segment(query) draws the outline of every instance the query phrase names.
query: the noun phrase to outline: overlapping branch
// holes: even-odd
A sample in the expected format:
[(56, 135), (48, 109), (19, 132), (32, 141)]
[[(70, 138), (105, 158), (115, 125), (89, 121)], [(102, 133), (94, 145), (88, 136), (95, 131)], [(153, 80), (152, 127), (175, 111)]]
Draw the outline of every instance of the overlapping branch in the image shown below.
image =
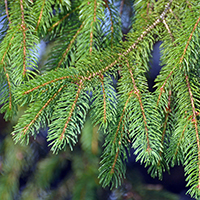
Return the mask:
[(60, 93), (63, 88), (64, 87), (66, 86), (65, 85), (61, 86), (57, 92), (49, 99), (39, 111), (36, 115), (32, 121), (23, 128), (23, 134), (24, 136), (29, 129), (34, 123), (38, 118), (44, 110), (49, 104), (52, 100), (54, 100), (56, 96)]
[(183, 51), (182, 57), (181, 55), (179, 62), (173, 67), (173, 68), (170, 72), (169, 74), (160, 88), (160, 93), (158, 98), (157, 105), (158, 105), (163, 92), (164, 92), (164, 88), (168, 80), (173, 73), (176, 67), (179, 66), (180, 66), (181, 69), (181, 64), (183, 60), (189, 45), (192, 38), (193, 34), (196, 29), (198, 24), (199, 24), (200, 20), (200, 16), (197, 20), (197, 22), (195, 24), (189, 37), (186, 45)]
[(22, 19), (21, 24), (21, 26), (23, 34), (23, 75), (25, 78), (26, 72), (26, 28), (24, 14), (23, 0), (20, 0), (21, 16), (21, 21)]
[(38, 28), (41, 21), (41, 19), (42, 17), (45, 4), (45, 1), (47, 0), (43, 0), (43, 2), (40, 13), (39, 18), (37, 22), (37, 24), (35, 30), (37, 31)]
[[(198, 152), (198, 164), (199, 170), (198, 177), (199, 175), (198, 182), (198, 186), (197, 186), (200, 191), (200, 142), (198, 128), (197, 117), (197, 113), (195, 107), (192, 91), (190, 86), (189, 79), (187, 75), (185, 75), (187, 85), (190, 98), (192, 109), (193, 114), (192, 121), (194, 123), (196, 136), (196, 140)], [(200, 21), (200, 18), (199, 19)]]
[(79, 96), (83, 86), (83, 82), (81, 80), (79, 84), (79, 85), (75, 98), (74, 103), (72, 105), (71, 109), (69, 113), (69, 115), (65, 124), (63, 130), (59, 139), (62, 140), (64, 137), (64, 135), (66, 131), (68, 125), (71, 119), (73, 113), (76, 106), (76, 104), (78, 100)]
[(93, 39), (94, 36), (93, 35), (94, 28), (96, 20), (96, 14), (97, 4), (97, 0), (94, 0), (94, 10), (93, 17), (93, 21), (91, 21), (91, 25), (89, 26), (91, 26), (90, 37), (90, 46), (89, 50), (90, 54), (92, 53)]

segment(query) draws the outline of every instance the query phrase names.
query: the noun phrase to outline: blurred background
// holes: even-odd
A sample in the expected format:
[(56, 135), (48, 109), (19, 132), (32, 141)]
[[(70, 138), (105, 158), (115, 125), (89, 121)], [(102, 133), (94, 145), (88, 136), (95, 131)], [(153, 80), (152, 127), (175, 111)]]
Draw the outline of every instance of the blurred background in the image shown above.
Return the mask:
[[(192, 199), (185, 194), (186, 190), (183, 167), (177, 166), (171, 169), (170, 174), (165, 173), (162, 181), (150, 177), (147, 172), (146, 168), (135, 161), (133, 154), (133, 150), (131, 150), (131, 156), (127, 165), (127, 169), (126, 178), (120, 187), (116, 189), (102, 188), (98, 180), (98, 171), (103, 141), (103, 134), (97, 132), (98, 127), (93, 127), (90, 118), (87, 119), (78, 143), (75, 147), (73, 152), (69, 149), (63, 151), (56, 155), (51, 152), (46, 139), (47, 129), (41, 130), (36, 139), (32, 139), (29, 145), (24, 146), (14, 143), (10, 134), (13, 125), (16, 123), (17, 117), (9, 122), (5, 122), (2, 115), (0, 115), (0, 199), (3, 200), (65, 200), (187, 200)], [(20, 108), (21, 114), (25, 108)]]

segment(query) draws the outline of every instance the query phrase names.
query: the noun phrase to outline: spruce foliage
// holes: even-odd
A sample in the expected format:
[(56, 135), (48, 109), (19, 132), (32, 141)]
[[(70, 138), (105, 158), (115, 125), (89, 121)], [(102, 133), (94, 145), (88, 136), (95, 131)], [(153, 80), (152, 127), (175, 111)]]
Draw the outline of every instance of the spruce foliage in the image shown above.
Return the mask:
[[(200, 197), (200, 177), (199, 98), (200, 91), (199, 74), (199, 41), (200, 3), (195, 0), (188, 1), (182, 0), (151, 0), (145, 1), (137, 0), (133, 1), (133, 8), (135, 12), (131, 31), (127, 36), (125, 42), (120, 42), (122, 38), (120, 16), (113, 0), (55, 0), (20, 0), (16, 1), (6, 0), (0, 2), (3, 28), (0, 32), (0, 77), (0, 96), (1, 112), (6, 114), (4, 119), (8, 119), (16, 114), (19, 106), (28, 105), (27, 109), (14, 128), (12, 133), (14, 141), (28, 144), (31, 136), (35, 137), (40, 129), (48, 125), (48, 139), (52, 150), (55, 154), (69, 146), (72, 150), (78, 140), (85, 122), (86, 116), (90, 115), (94, 126), (99, 125), (99, 132), (103, 132), (105, 139), (99, 171), (100, 183), (104, 186), (116, 187), (120, 185), (126, 173), (126, 163), (130, 147), (134, 147), (137, 161), (145, 164), (152, 176), (162, 178), (162, 173), (177, 164), (183, 165), (190, 195), (196, 198)], [(149, 70), (149, 62), (153, 45), (157, 41), (162, 41), (161, 51), (163, 68), (156, 80), (156, 92), (149, 92), (147, 83), (146, 74)], [(54, 41), (54, 46), (41, 70), (38, 68), (37, 47), (41, 39), (48, 41)], [(113, 80), (117, 80), (117, 87), (114, 86)], [(91, 142), (92, 138), (84, 139)]]

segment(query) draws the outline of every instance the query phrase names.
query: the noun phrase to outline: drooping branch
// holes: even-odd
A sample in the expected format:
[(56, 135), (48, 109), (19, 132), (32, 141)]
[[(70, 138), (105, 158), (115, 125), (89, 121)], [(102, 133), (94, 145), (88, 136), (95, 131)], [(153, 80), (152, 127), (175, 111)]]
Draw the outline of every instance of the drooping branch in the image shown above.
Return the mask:
[(42, 18), (44, 8), (45, 4), (45, 0), (43, 0), (43, 2), (40, 13), (39, 17), (35, 31), (36, 29), (36, 32), (38, 28)]
[[(172, 40), (173, 43), (175, 41), (171, 31), (168, 24), (167, 23), (165, 19), (163, 19), (163, 23), (165, 26)], [(176, 44), (173, 45), (176, 46)]]
[(163, 146), (166, 133), (167, 126), (170, 112), (171, 112), (171, 98), (172, 92), (173, 91), (169, 90), (168, 103), (167, 108), (166, 106), (166, 111), (164, 124), (163, 127), (162, 136), (161, 140), (162, 148), (160, 151), (159, 156), (160, 154), (160, 158), (158, 162), (157, 166), (159, 166), (161, 161), (161, 156), (163, 151), (161, 150), (163, 150)]
[(124, 116), (128, 103), (129, 102), (132, 95), (132, 91), (133, 92), (132, 90), (129, 94), (129, 97), (128, 97), (123, 109), (120, 119), (118, 123), (117, 129), (115, 135), (115, 137), (113, 143), (115, 143), (117, 138), (118, 133), (120, 129), (120, 127), (122, 123)]
[(43, 110), (47, 107), (52, 100), (55, 99), (55, 98), (61, 91), (65, 86), (64, 84), (63, 86), (61, 86), (57, 92), (48, 100), (36, 115), (32, 121), (23, 128), (23, 133), (22, 131), (21, 135), (23, 134), (24, 136), (30, 127), (31, 127), (41, 114)]
[[(162, 14), (161, 14), (159, 19), (158, 19), (150, 26), (137, 38), (136, 42), (127, 49), (123, 54), (119, 54), (119, 57), (110, 64), (103, 68), (103, 69), (96, 72), (93, 72), (89, 74), (88, 75), (83, 77), (84, 76), (79, 77), (79, 81), (80, 80), (84, 82), (84, 80), (90, 80), (95, 77), (100, 75), (107, 71), (118, 63), (122, 58), (123, 57), (127, 55), (133, 50), (134, 50), (139, 43), (148, 33), (149, 32), (157, 25), (161, 22), (161, 18), (163, 20), (167, 12), (170, 7), (171, 1), (166, 5), (166, 7)], [(27, 94), (39, 88), (49, 84), (53, 82), (59, 81), (60, 80), (72, 78), (70, 79), (74, 80), (72, 79), (77, 79), (77, 77), (67, 76), (63, 76), (63, 77), (49, 81), (43, 84), (36, 87), (25, 92), (23, 93), (26, 94)]]
[(64, 21), (67, 17), (79, 8), (79, 6), (77, 7), (70, 12), (68, 13), (62, 18), (51, 26), (48, 30), (48, 32), (52, 31), (54, 27), (58, 26), (58, 25)]
[[(128, 98), (127, 99), (123, 109), (122, 112), (120, 119), (118, 123), (117, 129), (115, 133), (115, 137), (113, 143), (113, 144), (116, 143), (116, 140), (120, 129), (121, 123), (123, 127), (123, 124), (122, 124), (124, 116), (126, 109), (131, 97), (132, 97), (133, 93), (131, 92), (133, 92), (132, 90), (129, 94)], [(114, 172), (115, 167), (119, 154), (119, 152), (120, 150), (118, 146), (117, 151), (115, 155), (114, 161), (111, 168), (110, 174), (113, 174)], [(120, 146), (122, 142), (119, 140), (119, 144)], [(123, 136), (121, 133), (121, 141), (123, 137)]]
[(11, 111), (12, 107), (12, 97), (11, 86), (10, 77), (6, 69), (5, 65), (4, 64), (4, 69), (6, 76), (8, 86), (9, 94), (9, 108)]
[[(176, 67), (180, 65), (181, 64), (183, 60), (187, 50), (190, 42), (192, 38), (193, 34), (196, 29), (198, 24), (199, 24), (200, 20), (200, 16), (197, 20), (197, 22), (195, 24), (189, 37), (187, 43), (185, 47), (182, 55), (179, 61), (173, 68), (170, 72), (169, 75), (168, 75), (160, 89), (160, 92), (157, 103), (158, 106), (161, 97), (164, 90), (164, 88), (168, 80), (173, 73)], [(181, 66), (180, 67), (181, 69)]]
[(198, 163), (199, 171), (198, 176), (199, 174), (198, 182), (199, 180), (198, 185), (199, 186), (197, 186), (200, 191), (200, 142), (198, 130), (197, 115), (197, 113), (195, 107), (193, 96), (189, 81), (189, 79), (187, 75), (185, 75), (187, 85), (190, 98), (192, 109), (193, 114), (192, 121), (194, 123), (196, 135), (196, 139), (198, 151)]
[(70, 111), (69, 114), (69, 115), (65, 124), (62, 132), (60, 136), (59, 140), (62, 140), (64, 137), (65, 132), (70, 121), (73, 113), (76, 106), (76, 104), (78, 100), (79, 96), (83, 86), (83, 82), (84, 81), (80, 80), (78, 89), (76, 94), (75, 99), (72, 106)]
[(23, 92), (23, 95), (28, 94), (31, 92), (33, 92), (33, 91), (38, 89), (47, 85), (61, 80), (68, 79), (72, 79), (75, 77), (71, 76), (62, 76), (64, 77), (60, 77), (52, 80), (44, 83), (40, 85), (38, 85), (38, 86), (31, 89), (27, 91)]
[(20, 0), (21, 16), (22, 21), (21, 26), (23, 34), (23, 76), (25, 76), (26, 72), (26, 28), (24, 15), (23, 0)]
[(149, 142), (148, 130), (147, 125), (147, 121), (143, 105), (141, 98), (141, 96), (140, 92), (137, 87), (135, 81), (134, 76), (133, 78), (133, 73), (129, 65), (129, 63), (127, 60), (127, 65), (131, 78), (133, 84), (134, 94), (136, 94), (137, 97), (139, 102), (142, 113), (144, 124), (145, 131), (147, 140), (147, 151), (150, 151), (151, 150)]
[(15, 32), (10, 40), (10, 42), (9, 42), (5, 51), (3, 55), (1, 60), (1, 64), (3, 64), (5, 57), (7, 54), (11, 45), (15, 35)]
[(103, 100), (103, 106), (104, 104), (103, 108), (104, 107), (103, 111), (104, 109), (104, 120), (103, 120), (105, 124), (106, 122), (106, 112), (107, 114), (106, 109), (106, 97), (105, 90), (104, 81), (103, 83), (104, 76), (102, 75), (100, 75), (101, 84), (102, 86)]
[(187, 127), (189, 123), (191, 118), (193, 117), (191, 116), (190, 116), (187, 121), (185, 125), (184, 126), (183, 130), (180, 137), (179, 138), (176, 148), (175, 155), (174, 153), (175, 157), (178, 153), (181, 143), (181, 142), (184, 138), (184, 134)]
[(8, 10), (8, 5), (7, 0), (5, 0), (5, 5), (6, 13), (9, 23), (10, 25), (11, 23)]
[(6, 63), (4, 63), (4, 60), (8, 52), (11, 45), (13, 38), (14, 40), (15, 33), (14, 33), (5, 51), (1, 60), (1, 65), (3, 65), (3, 68), (6, 75), (7, 85), (8, 83), (9, 95), (9, 108), (11, 111), (12, 107), (12, 98), (11, 85), (9, 73), (7, 71), (6, 67)]
[(93, 19), (90, 26), (91, 26), (90, 37), (90, 48), (89, 51), (91, 55), (92, 52), (93, 38), (93, 33), (95, 24), (94, 24), (96, 21), (96, 14), (97, 4), (97, 0), (94, 0), (94, 11), (93, 16), (94, 14)]
[(80, 27), (77, 31), (76, 34), (75, 34), (67, 47), (67, 48), (63, 54), (59, 62), (58, 63), (57, 67), (55, 68), (58, 69), (60, 67), (63, 61), (71, 48), (72, 45), (75, 41), (78, 35), (83, 27), (83, 23), (84, 24), (83, 22)]
[(111, 168), (110, 174), (113, 174), (114, 172), (115, 167), (119, 154), (119, 148), (117, 148), (117, 152), (116, 152), (113, 164)]
[(111, 10), (108, 4), (108, 0), (104, 0), (106, 4), (106, 6), (108, 9), (110, 17), (111, 25), (110, 29), (111, 27), (111, 47), (113, 47), (113, 43), (114, 33), (113, 20), (111, 12)]

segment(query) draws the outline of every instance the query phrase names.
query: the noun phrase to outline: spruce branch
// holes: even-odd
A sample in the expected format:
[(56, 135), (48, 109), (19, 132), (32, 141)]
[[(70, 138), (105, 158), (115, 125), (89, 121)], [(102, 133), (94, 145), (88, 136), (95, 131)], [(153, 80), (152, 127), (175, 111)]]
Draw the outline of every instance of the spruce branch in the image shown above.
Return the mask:
[(60, 24), (67, 18), (71, 15), (70, 14), (74, 13), (78, 8), (79, 10), (79, 6), (78, 6), (70, 12), (68, 13), (59, 20), (52, 25), (48, 30), (48, 32), (51, 32), (54, 28)]
[(158, 106), (162, 93), (164, 92), (164, 88), (168, 80), (173, 73), (177, 66), (180, 66), (180, 70), (181, 68), (181, 63), (183, 62), (184, 58), (185, 55), (191, 40), (194, 32), (195, 31), (200, 20), (200, 17), (199, 17), (196, 22), (192, 30), (192, 32), (191, 32), (186, 45), (183, 51), (183, 53), (181, 57), (180, 58), (179, 62), (175, 64), (175, 65), (170, 72), (160, 88), (160, 93), (158, 99), (157, 104)]
[(25, 62), (26, 58), (26, 28), (24, 16), (23, 0), (20, 0), (21, 16), (21, 20), (22, 18), (21, 24), (23, 35), (23, 75), (25, 78), (26, 70), (26, 66)]
[(116, 123), (116, 119), (117, 97), (116, 90), (112, 87), (113, 81), (109, 74), (108, 76), (99, 75), (100, 82), (92, 91), (92, 95), (91, 102), (92, 102), (90, 115), (92, 119), (94, 126), (99, 125), (99, 130), (103, 131), (105, 133), (107, 132), (107, 128), (112, 124), (114, 125)]
[(71, 109), (69, 113), (69, 115), (65, 124), (62, 132), (59, 139), (62, 140), (63, 140), (64, 136), (65, 133), (68, 125), (70, 121), (76, 105), (78, 99), (82, 88), (83, 87), (83, 83), (81, 79), (79, 85), (75, 98), (75, 99), (72, 105)]
[[(51, 148), (54, 152), (58, 152), (60, 150), (64, 148), (66, 148), (66, 144), (70, 144), (69, 145), (72, 150), (74, 144), (77, 142), (77, 138), (83, 126), (89, 106), (89, 98), (85, 91), (83, 90), (84, 84), (81, 80), (78, 84), (69, 84), (68, 82), (68, 87), (62, 95), (58, 101), (59, 102), (56, 106), (52, 116), (52, 123), (50, 124), (50, 128), (48, 138), (49, 141), (51, 141)], [(67, 99), (70, 95), (71, 99)], [(61, 114), (62, 112), (62, 116), (60, 116)]]
[(4, 69), (6, 76), (8, 86), (9, 94), (9, 110), (13, 109), (12, 108), (12, 91), (11, 93), (12, 89), (11, 91), (11, 85), (10, 78), (5, 66), (4, 65)]
[(37, 25), (35, 29), (37, 31), (38, 28), (41, 21), (42, 15), (43, 17), (43, 12), (45, 4), (45, 1), (47, 0), (43, 0), (43, 1), (40, 13), (37, 23)]
[(111, 23), (111, 28), (110, 26), (111, 32), (111, 47), (113, 47), (114, 32), (114, 24), (113, 20), (112, 13), (108, 0), (104, 0), (105, 4), (105, 5), (108, 9)]
[(7, 0), (5, 0), (5, 7), (6, 13), (9, 23), (11, 23), (9, 16), (8, 7), (8, 5)]
[(133, 92), (130, 92), (126, 100), (125, 104), (120, 105), (122, 106), (123, 105), (122, 109), (119, 110), (120, 117), (117, 123), (113, 128), (114, 128), (114, 130), (110, 129), (111, 133), (107, 134), (105, 141), (105, 147), (104, 151), (102, 155), (102, 159), (100, 163), (101, 165), (99, 169), (100, 172), (99, 175), (100, 182), (104, 188), (110, 184), (111, 188), (116, 187), (121, 184), (122, 179), (125, 178), (125, 170), (126, 170), (124, 161), (128, 160), (127, 159), (127, 154), (126, 149), (130, 144), (126, 138), (127, 138), (127, 133), (125, 133), (124, 128), (123, 119), (125, 119), (127, 106), (130, 100), (133, 95)]
[[(190, 98), (192, 109), (193, 114), (192, 118), (191, 122), (192, 120), (192, 124), (193, 122), (195, 127), (196, 138), (198, 153), (198, 166), (199, 170), (198, 175), (199, 176), (198, 179), (198, 183), (197, 187), (200, 191), (200, 142), (199, 135), (198, 126), (197, 119), (197, 115), (194, 103), (193, 95), (191, 89), (188, 77), (185, 73), (185, 75), (186, 81)], [(200, 21), (200, 18), (199, 19)]]
[(66, 57), (68, 53), (72, 47), (72, 45), (75, 41), (77, 37), (84, 25), (84, 24), (83, 22), (73, 37), (66, 49), (62, 55), (62, 56), (59, 62), (58, 63), (57, 67), (56, 68), (56, 69), (60, 67), (63, 61)]
[[(72, 76), (74, 75), (62, 76), (61, 76), (57, 78), (53, 79), (50, 77), (50, 79), (48, 75), (51, 74), (53, 73), (48, 73), (50, 74), (47, 74), (46, 79), (47, 77), (47, 81), (40, 85), (39, 86), (37, 83), (38, 81), (34, 84), (37, 84), (37, 85), (36, 87), (32, 87), (31, 88), (32, 84), (30, 84), (31, 89), (27, 90), (22, 92), (22, 95), (25, 95), (30, 93), (41, 88), (42, 87), (47, 86), (55, 82), (56, 82), (67, 79), (71, 80), (75, 79), (76, 81), (77, 77), (76, 75)], [(60, 75), (60, 73), (64, 72), (62, 71), (64, 70), (61, 70), (56, 74)], [(33, 82), (35, 82), (34, 80)]]
[(152, 150), (151, 149), (149, 142), (148, 134), (147, 121), (143, 106), (143, 103), (142, 103), (140, 91), (138, 90), (134, 79), (132, 70), (130, 68), (128, 60), (127, 62), (127, 66), (129, 70), (130, 75), (132, 80), (134, 90), (134, 94), (137, 96), (140, 106), (143, 118), (145, 130), (147, 143), (147, 150), (148, 152)]
[[(13, 133), (14, 139), (16, 142), (21, 141), (22, 143), (27, 142), (28, 144), (29, 140), (29, 135), (35, 135), (34, 131), (38, 131), (40, 126), (38, 128), (39, 120), (43, 120), (45, 121), (51, 116), (45, 116), (45, 110), (50, 103), (52, 103), (52, 102), (61, 91), (62, 90), (64, 86), (61, 86), (56, 93), (54, 93), (52, 97), (51, 97), (45, 102), (43, 106), (39, 105), (36, 106), (33, 102), (32, 106), (25, 112), (27, 113), (18, 120), (21, 122), (21, 123), (15, 126), (15, 129)], [(33, 112), (33, 108), (34, 110), (34, 115)], [(27, 137), (27, 141), (25, 141), (26, 139)], [(31, 115), (31, 119), (30, 117)]]
[[(172, 40), (172, 42), (174, 42), (174, 38), (170, 29), (165, 19), (163, 19), (163, 22)], [(174, 45), (176, 45), (175, 43)]]
[[(0, 102), (5, 104), (4, 105), (0, 110), (0, 112), (5, 112), (6, 110), (5, 119), (6, 119), (10, 118), (16, 111), (16, 106), (14, 102), (13, 97), (14, 86), (12, 82), (12, 79), (11, 72), (8, 65), (9, 61), (9, 53), (8, 53), (16, 32), (14, 32), (12, 36), (11, 34), (9, 38), (8, 36), (7, 38), (9, 42), (4, 46), (2, 45), (1, 49), (0, 49), (2, 57), (0, 64), (0, 68), (4, 68), (3, 69), (4, 72), (0, 75), (4, 76), (2, 78), (2, 80), (6, 79), (6, 82), (4, 82), (0, 84), (4, 85), (3, 87), (0, 91), (4, 90), (5, 94), (8, 93), (8, 96), (7, 94), (6, 99), (0, 98)], [(7, 85), (5, 86), (4, 84), (5, 84)], [(8, 89), (5, 89), (6, 88)], [(6, 90), (8, 91), (5, 91)]]
[[(94, 24), (96, 21), (96, 14), (97, 4), (97, 0), (94, 0), (94, 6), (93, 10), (94, 8), (93, 19), (90, 26), (91, 26), (90, 37), (90, 50), (89, 48), (90, 55), (92, 52), (93, 38)], [(90, 2), (89, 3), (90, 5)]]
[[(199, 115), (200, 111), (199, 90), (199, 42), (199, 3), (193, 0), (189, 3), (184, 0), (167, 0), (159, 3), (145, 2), (136, 0), (134, 6), (135, 15), (131, 32), (127, 36), (127, 41), (121, 42), (122, 36), (120, 15), (125, 1), (121, 0), (121, 5), (118, 11), (113, 2), (106, 0), (73, 0), (47, 0), (26, 0), (12, 1), (6, 0), (0, 3), (4, 18), (1, 22), (4, 26), (4, 30), (0, 32), (1, 41), (0, 52), (0, 95), (1, 112), (5, 112), (5, 118), (12, 115), (17, 110), (17, 106), (26, 106), (27, 110), (20, 118), (13, 132), (13, 137), (16, 142), (28, 143), (30, 138), (35, 137), (41, 128), (48, 126), (48, 132), (47, 139), (54, 154), (68, 147), (72, 150), (82, 134), (81, 139), (83, 150), (97, 155), (98, 149), (98, 136), (102, 133), (105, 138), (99, 171), (100, 182), (103, 186), (118, 187), (125, 177), (127, 159), (131, 145), (134, 150), (136, 160), (148, 167), (148, 171), (153, 177), (158, 176), (161, 180), (163, 172), (176, 164), (183, 164), (190, 195), (196, 198), (200, 197), (200, 162)], [(156, 92), (149, 92), (147, 78), (154, 42), (162, 41), (160, 48), (161, 54), (162, 68), (156, 80)], [(40, 65), (37, 54), (37, 46), (40, 40), (49, 41), (53, 47), (39, 73)], [(91, 133), (81, 133), (88, 113), (96, 132)], [(87, 178), (90, 174), (89, 172), (83, 179)]]
[(100, 76), (102, 88), (103, 98), (103, 105), (104, 103), (103, 108), (103, 122), (106, 123), (106, 117), (107, 119), (106, 114), (107, 114), (106, 109), (106, 97), (104, 85), (103, 79), (104, 79), (103, 75)]

